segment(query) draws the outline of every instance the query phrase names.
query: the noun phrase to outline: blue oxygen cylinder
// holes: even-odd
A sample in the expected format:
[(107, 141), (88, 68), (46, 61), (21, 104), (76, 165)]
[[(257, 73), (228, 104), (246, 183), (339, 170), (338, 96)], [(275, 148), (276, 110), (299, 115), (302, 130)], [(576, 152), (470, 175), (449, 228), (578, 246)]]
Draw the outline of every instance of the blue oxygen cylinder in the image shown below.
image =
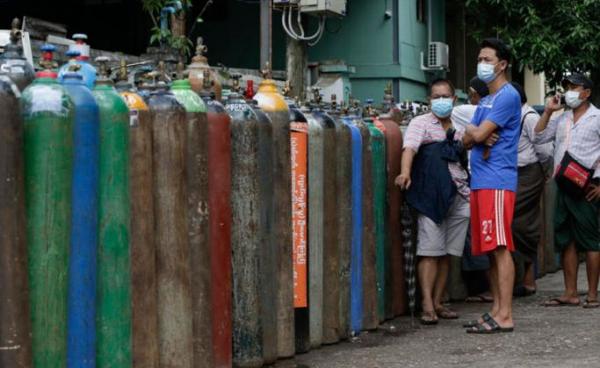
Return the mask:
[(362, 329), (363, 309), (362, 248), (362, 146), (362, 139), (360, 131), (355, 125), (351, 117), (343, 117), (342, 120), (351, 130), (352, 144), (352, 179), (351, 183), (352, 199), (352, 237), (350, 271), (350, 332), (352, 336), (358, 335)]
[(79, 64), (71, 64), (70, 70), (64, 74), (62, 84), (76, 107), (73, 131), (74, 155), (73, 160), (72, 195), (72, 221), (69, 266), (68, 284), (67, 349), (67, 368), (95, 368), (96, 334), (95, 322), (96, 314), (96, 280), (97, 264), (96, 259), (98, 240), (98, 196), (99, 174), (99, 109), (91, 92), (84, 83), (82, 75), (75, 71), (79, 69)]
[(59, 82), (61, 82), (64, 75), (68, 70), (69, 65), (72, 61), (78, 64), (82, 67), (79, 72), (82, 76), (85, 84), (89, 89), (93, 89), (97, 76), (97, 69), (89, 63), (90, 53), (90, 49), (89, 45), (85, 44), (85, 40), (87, 40), (87, 36), (84, 34), (75, 34), (71, 37), (76, 41), (76, 44), (70, 45), (66, 54), (74, 59), (61, 67), (59, 71)]

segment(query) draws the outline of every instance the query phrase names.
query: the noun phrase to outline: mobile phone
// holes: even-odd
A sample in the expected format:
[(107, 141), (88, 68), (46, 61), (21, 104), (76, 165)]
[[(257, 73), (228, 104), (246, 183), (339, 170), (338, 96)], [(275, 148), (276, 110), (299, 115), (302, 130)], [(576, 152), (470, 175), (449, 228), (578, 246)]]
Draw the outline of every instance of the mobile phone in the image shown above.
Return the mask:
[(560, 104), (562, 105), (566, 105), (566, 102), (565, 97), (566, 96), (562, 95), (560, 97)]

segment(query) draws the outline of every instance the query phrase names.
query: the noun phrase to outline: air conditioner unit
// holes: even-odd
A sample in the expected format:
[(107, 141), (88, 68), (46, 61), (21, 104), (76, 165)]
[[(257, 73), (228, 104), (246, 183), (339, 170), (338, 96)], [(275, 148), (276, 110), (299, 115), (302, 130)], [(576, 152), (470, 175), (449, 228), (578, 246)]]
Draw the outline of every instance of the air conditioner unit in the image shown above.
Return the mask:
[(301, 12), (318, 16), (322, 15), (329, 16), (346, 16), (346, 0), (300, 0), (298, 4)]
[(447, 70), (449, 67), (449, 46), (442, 42), (430, 42), (428, 46), (427, 59), (427, 64), (424, 63), (424, 55), (425, 54), (421, 53), (421, 69), (426, 70)]

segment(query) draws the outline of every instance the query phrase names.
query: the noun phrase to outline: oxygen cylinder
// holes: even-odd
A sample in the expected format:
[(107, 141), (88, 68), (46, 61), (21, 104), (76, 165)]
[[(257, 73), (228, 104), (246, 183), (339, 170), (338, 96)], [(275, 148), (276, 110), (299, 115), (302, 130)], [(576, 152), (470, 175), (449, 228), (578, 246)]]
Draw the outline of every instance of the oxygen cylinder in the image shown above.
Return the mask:
[(100, 161), (99, 218), (98, 275), (97, 330), (97, 367), (130, 367), (132, 362), (131, 353), (131, 302), (129, 229), (130, 225), (130, 207), (128, 173), (129, 111), (125, 102), (115, 89), (112, 81), (109, 77), (107, 66), (109, 59), (105, 57), (99, 57), (95, 60), (100, 66), (100, 77), (93, 91), (100, 113)]
[(233, 92), (229, 96), (225, 106), (231, 118), (232, 156), (232, 187), (231, 200), (233, 213), (232, 228), (233, 304), (233, 365), (240, 367), (259, 367), (263, 365), (263, 337), (260, 300), (261, 291), (259, 271), (259, 259), (262, 236), (260, 226), (260, 194), (258, 164), (258, 123), (256, 114), (238, 92), (240, 86), (235, 82)]
[(278, 93), (275, 83), (270, 77), (270, 67), (268, 64), (263, 72), (263, 79), (254, 98), (263, 111), (268, 115), (272, 122), (273, 130), (273, 191), (274, 217), (271, 238), (278, 250), (276, 255), (277, 281), (276, 313), (277, 317), (277, 346), (278, 356), (282, 358), (292, 357), (295, 351), (294, 310), (292, 252), (293, 245), (291, 210), (292, 206), (291, 193), (290, 125), (289, 118), (289, 110), (282, 95)]
[[(293, 239), (294, 294), (295, 347), (296, 353), (306, 353), (310, 348), (309, 328), (308, 291), (308, 125), (307, 120), (293, 100), (286, 98), (285, 100), (290, 112), (289, 119), (291, 123), (290, 127), (291, 133), (290, 137), (291, 143), (291, 180)], [(286, 90), (286, 96), (290, 91), (288, 83)]]
[(273, 128), (271, 120), (258, 105), (257, 100), (247, 101), (252, 107), (257, 117), (258, 129), (258, 163), (260, 220), (259, 230), (261, 238), (259, 253), (259, 263), (261, 310), (261, 320), (263, 335), (263, 356), (264, 364), (270, 364), (276, 361), (278, 356), (277, 347), (277, 256), (280, 250), (272, 237), (272, 230), (274, 218), (273, 181)]
[(384, 113), (377, 119), (385, 128), (387, 175), (387, 235), (387, 246), (389, 250), (390, 285), (387, 289), (386, 297), (389, 301), (389, 311), (386, 312), (388, 319), (406, 313), (405, 297), (406, 293), (404, 279), (404, 259), (402, 243), (402, 228), (400, 218), (400, 206), (402, 198), (401, 190), (395, 183), (395, 178), (401, 173), (401, 159), (403, 139), (400, 127), (394, 119), (394, 102), (391, 87), (391, 83), (386, 87), (384, 101)]
[[(221, 101), (222, 97), (222, 87), (217, 74), (212, 70), (208, 64), (207, 58), (204, 54), (208, 51), (207, 47), (204, 45), (202, 37), (197, 38), (196, 54), (192, 59), (191, 64), (187, 67), (190, 83), (194, 91), (199, 94), (203, 91), (208, 92), (213, 91), (216, 97), (214, 97), (217, 101)], [(203, 81), (207, 79), (207, 83)]]
[(385, 319), (386, 298), (385, 289), (388, 257), (386, 255), (385, 241), (386, 187), (387, 178), (386, 174), (385, 149), (385, 142), (383, 133), (375, 126), (371, 104), (369, 101), (366, 111), (365, 123), (369, 129), (371, 141), (372, 167), (373, 211), (375, 234), (376, 264), (375, 263), (376, 274), (377, 296), (377, 314), (379, 322), (383, 322)]
[(214, 364), (216, 368), (226, 368), (232, 366), (232, 285), (231, 252), (231, 225), (232, 221), (231, 202), (231, 119), (221, 104), (210, 96), (209, 90), (211, 83), (209, 71), (205, 70), (203, 79), (204, 87), (201, 95), (207, 107), (208, 135), (208, 174), (209, 241), (211, 248), (211, 271), (212, 285), (211, 289), (212, 315), (212, 332)]
[(10, 34), (10, 43), (4, 46), (4, 52), (0, 56), (0, 72), (11, 79), (21, 92), (32, 82), (35, 76), (33, 68), (25, 58), (23, 55), (23, 49), (19, 42), (21, 37), (20, 22), (18, 18), (15, 18), (12, 23), (12, 28)]
[(19, 105), (20, 93), (18, 88), (8, 76), (0, 70), (0, 145), (2, 152), (0, 159), (0, 227), (2, 231), (0, 238), (0, 299), (3, 303), (0, 307), (0, 346), (6, 347), (0, 351), (0, 367), (31, 368), (31, 326), (29, 310), (29, 292), (27, 273), (27, 248), (25, 236), (26, 230), (24, 187), (23, 134), (23, 121)]
[(323, 207), (324, 189), (323, 176), (324, 154), (323, 129), (319, 122), (311, 115), (309, 107), (303, 106), (301, 110), (307, 121), (309, 130), (308, 145), (308, 211), (309, 260), (309, 283), (308, 288), (309, 298), (309, 337), (311, 348), (317, 348), (322, 344), (323, 338), (323, 253), (324, 211)]
[(339, 341), (339, 304), (340, 296), (339, 273), (339, 255), (338, 232), (337, 192), (336, 188), (337, 172), (336, 126), (330, 116), (317, 107), (311, 113), (312, 117), (321, 125), (323, 138), (323, 264), (323, 344), (331, 344)]
[(97, 70), (89, 63), (90, 55), (90, 47), (85, 42), (87, 39), (87, 35), (78, 33), (71, 36), (76, 43), (69, 46), (66, 54), (71, 57), (71, 60), (60, 68), (58, 76), (59, 81), (62, 81), (63, 76), (68, 70), (69, 64), (76, 63), (81, 66), (79, 73), (83, 76), (83, 80), (85, 84), (89, 89), (93, 89), (97, 78)]
[(352, 337), (359, 334), (362, 328), (363, 308), (363, 289), (362, 262), (363, 221), (362, 216), (363, 212), (362, 197), (362, 139), (360, 130), (354, 123), (355, 117), (346, 116), (341, 119), (351, 132), (352, 148), (351, 156), (352, 164), (351, 194), (352, 196), (351, 204), (352, 218), (352, 240), (350, 260), (350, 310), (349, 333)]
[(98, 235), (98, 199), (100, 142), (99, 131), (99, 109), (90, 90), (85, 86), (82, 76), (78, 73), (79, 65), (74, 64), (65, 75), (61, 83), (74, 104), (75, 113), (74, 118), (73, 141), (74, 148), (73, 165), (71, 236), (69, 263), (69, 273), (67, 335), (67, 367), (95, 367), (96, 359), (96, 298)]
[(153, 157), (155, 230), (157, 265), (158, 310), (159, 356), (161, 367), (193, 367), (193, 330), (190, 250), (188, 237), (186, 179), (186, 110), (167, 89), (165, 82), (160, 82), (151, 93), (147, 103), (150, 108), (153, 140)]
[[(373, 180), (371, 135), (369, 129), (365, 122), (360, 117), (355, 120), (355, 124), (359, 129), (361, 133), (362, 143), (362, 158), (363, 220), (363, 238), (362, 247), (363, 255), (362, 259), (363, 263), (363, 329), (372, 330), (376, 329), (378, 325), (377, 306), (377, 295), (376, 272), (375, 266), (376, 258), (375, 238), (374, 215), (374, 190), (372, 186)], [(360, 116), (361, 110), (355, 103), (353, 112)]]
[(72, 132), (74, 112), (73, 103), (64, 89), (56, 80), (56, 73), (50, 69), (56, 67), (51, 55), (55, 50), (55, 46), (47, 44), (41, 47), (43, 54), (41, 64), (44, 70), (36, 74), (36, 80), (22, 93), (21, 104), (24, 121), (25, 189), (27, 228), (27, 241), (29, 265), (30, 309), (31, 314), (33, 363), (34, 367), (66, 367), (67, 317), (67, 279), (69, 244), (71, 224), (72, 166), (73, 149)]
[[(186, 109), (186, 172), (188, 229), (192, 267), (191, 271), (194, 339), (194, 367), (213, 367), (213, 357), (211, 321), (212, 307), (210, 297), (211, 284), (210, 245), (209, 241), (208, 176), (207, 117), (205, 104), (201, 97), (193, 91), (188, 79), (180, 79), (173, 82), (171, 89), (176, 99)], [(183, 65), (179, 73), (182, 74)]]
[(352, 232), (352, 188), (350, 184), (352, 180), (352, 142), (351, 129), (344, 123), (340, 117), (340, 112), (338, 108), (335, 93), (331, 97), (332, 103), (328, 114), (334, 119), (336, 130), (336, 179), (338, 232), (337, 237), (339, 264), (338, 270), (339, 284), (339, 321), (338, 334), (341, 340), (349, 337), (350, 291), (350, 267)]
[(130, 218), (131, 289), (132, 307), (132, 359), (134, 368), (158, 368), (158, 323), (156, 265), (156, 250), (154, 230), (153, 171), (152, 162), (152, 130), (148, 106), (134, 88), (128, 81), (127, 65), (122, 59), (116, 88), (124, 99), (129, 109), (129, 166)]

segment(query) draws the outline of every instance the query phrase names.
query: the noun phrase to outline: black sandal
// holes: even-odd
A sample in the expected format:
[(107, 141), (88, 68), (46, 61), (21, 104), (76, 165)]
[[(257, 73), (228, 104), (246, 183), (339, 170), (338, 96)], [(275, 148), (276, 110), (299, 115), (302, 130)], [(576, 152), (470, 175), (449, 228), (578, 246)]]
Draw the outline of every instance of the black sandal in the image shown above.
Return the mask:
[[(479, 320), (473, 320), (463, 324), (463, 328), (471, 328), (476, 327), (480, 324)], [(485, 322), (489, 321), (492, 318), (490, 314), (486, 312), (481, 317), (481, 319)]]
[[(483, 323), (471, 328), (466, 330), (467, 333), (474, 334), (488, 334), (505, 333), (509, 333), (514, 331), (514, 327), (501, 327), (492, 317), (491, 319)], [(486, 325), (490, 328), (486, 328), (485, 324)]]
[(423, 325), (434, 325), (438, 324), (438, 320), (435, 316), (435, 312), (422, 312), (420, 319), (420, 323)]

